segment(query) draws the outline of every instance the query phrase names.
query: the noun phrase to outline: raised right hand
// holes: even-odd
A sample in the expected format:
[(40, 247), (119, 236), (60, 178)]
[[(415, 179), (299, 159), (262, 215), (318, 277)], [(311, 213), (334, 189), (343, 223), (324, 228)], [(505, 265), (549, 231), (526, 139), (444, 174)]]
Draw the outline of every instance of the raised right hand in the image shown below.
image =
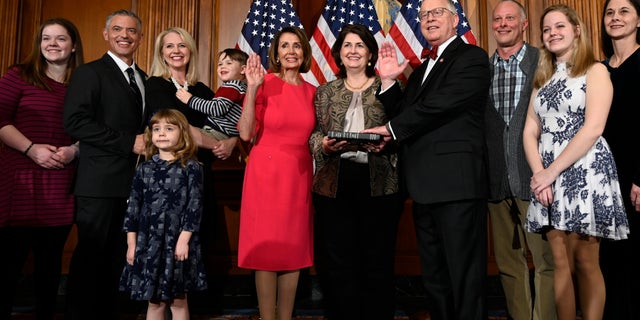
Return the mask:
[(379, 50), (378, 69), (379, 75), (382, 81), (395, 81), (401, 73), (402, 73), (409, 63), (409, 59), (405, 59), (402, 63), (399, 63), (398, 58), (396, 52), (396, 48), (389, 42), (383, 42)]
[(247, 82), (247, 86), (255, 88), (260, 86), (263, 83), (264, 79), (265, 70), (261, 63), (260, 57), (257, 53), (252, 53), (249, 57), (247, 61), (245, 72)]

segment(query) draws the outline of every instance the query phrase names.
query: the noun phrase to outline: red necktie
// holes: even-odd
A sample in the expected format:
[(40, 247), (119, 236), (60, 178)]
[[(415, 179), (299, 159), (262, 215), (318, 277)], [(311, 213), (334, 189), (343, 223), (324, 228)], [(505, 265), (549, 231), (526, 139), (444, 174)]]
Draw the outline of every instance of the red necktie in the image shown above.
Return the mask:
[(437, 57), (438, 50), (438, 46), (433, 45), (431, 49), (425, 48), (423, 48), (421, 57), (423, 58), (421, 59), (426, 59), (428, 56), (431, 60), (435, 60)]

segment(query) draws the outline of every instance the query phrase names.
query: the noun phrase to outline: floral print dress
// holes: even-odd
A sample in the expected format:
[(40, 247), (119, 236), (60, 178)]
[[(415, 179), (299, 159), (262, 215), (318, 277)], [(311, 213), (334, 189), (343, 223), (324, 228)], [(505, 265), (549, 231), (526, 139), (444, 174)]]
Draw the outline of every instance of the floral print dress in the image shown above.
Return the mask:
[[(152, 159), (141, 164), (137, 169), (134, 177), (123, 228), (124, 232), (138, 232), (133, 266), (126, 263), (121, 278), (120, 291), (131, 291), (131, 300), (167, 300), (183, 296), (187, 292), (203, 290), (207, 287), (198, 234), (202, 210), (202, 167), (197, 161), (189, 160), (184, 168), (179, 161), (171, 163), (161, 159), (156, 153)], [(182, 231), (193, 231), (189, 244), (188, 258), (184, 261), (178, 261), (174, 258), (176, 243)]]
[[(561, 173), (552, 186), (553, 192), (553, 202), (549, 207), (545, 207), (533, 197), (527, 214), (526, 229), (531, 232), (544, 232), (550, 228), (591, 236), (616, 240), (626, 239), (629, 229), (625, 211), (623, 206), (616, 168), (610, 148), (604, 138), (600, 137), (585, 155)], [(542, 128), (539, 143), (539, 149), (544, 167), (548, 167), (560, 154), (583, 125), (585, 120), (586, 75), (573, 78), (569, 78), (566, 63), (558, 63), (556, 70), (551, 79), (540, 88), (534, 99), (534, 110), (539, 117)]]

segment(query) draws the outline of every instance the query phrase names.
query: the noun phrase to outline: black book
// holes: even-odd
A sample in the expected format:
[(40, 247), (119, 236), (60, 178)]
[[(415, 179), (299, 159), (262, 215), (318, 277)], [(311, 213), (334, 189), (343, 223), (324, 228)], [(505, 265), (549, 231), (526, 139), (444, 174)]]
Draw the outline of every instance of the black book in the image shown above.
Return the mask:
[(357, 144), (361, 144), (368, 143), (377, 144), (382, 141), (382, 136), (378, 134), (368, 133), (347, 132), (337, 131), (328, 131), (328, 138), (332, 139), (336, 139), (337, 141), (341, 141), (345, 140), (350, 143)]

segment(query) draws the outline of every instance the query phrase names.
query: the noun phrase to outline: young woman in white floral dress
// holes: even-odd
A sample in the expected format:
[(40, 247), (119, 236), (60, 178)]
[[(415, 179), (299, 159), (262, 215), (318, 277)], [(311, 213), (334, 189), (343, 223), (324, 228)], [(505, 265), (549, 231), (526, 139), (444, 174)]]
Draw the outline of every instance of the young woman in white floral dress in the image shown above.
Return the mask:
[[(542, 40), (545, 46), (541, 50), (540, 63), (534, 79), (534, 90), (525, 125), (523, 141), (526, 156), (533, 173), (531, 184), (533, 198), (529, 208), (525, 225), (529, 231), (545, 233), (552, 249), (555, 264), (554, 283), (558, 320), (576, 319), (576, 294), (579, 287), (579, 300), (583, 319), (602, 319), (605, 297), (605, 286), (599, 263), (599, 251), (600, 239), (605, 238), (616, 240), (627, 238), (629, 228), (623, 204), (615, 165), (609, 146), (602, 136), (612, 99), (613, 89), (606, 67), (595, 60), (585, 26), (574, 10), (564, 5), (553, 5), (545, 10), (541, 18)], [(577, 286), (573, 282), (573, 275), (577, 281)]]

